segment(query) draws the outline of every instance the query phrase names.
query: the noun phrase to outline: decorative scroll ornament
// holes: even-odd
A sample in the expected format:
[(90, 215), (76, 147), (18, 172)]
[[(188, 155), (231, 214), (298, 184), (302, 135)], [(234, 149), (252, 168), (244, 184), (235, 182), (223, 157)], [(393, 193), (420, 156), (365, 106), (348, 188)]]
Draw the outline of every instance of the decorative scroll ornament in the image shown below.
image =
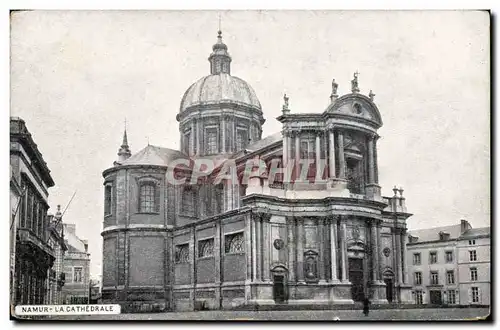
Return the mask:
[(390, 256), (390, 252), (391, 252), (389, 248), (387, 247), (383, 249), (383, 253), (385, 257), (389, 257)]

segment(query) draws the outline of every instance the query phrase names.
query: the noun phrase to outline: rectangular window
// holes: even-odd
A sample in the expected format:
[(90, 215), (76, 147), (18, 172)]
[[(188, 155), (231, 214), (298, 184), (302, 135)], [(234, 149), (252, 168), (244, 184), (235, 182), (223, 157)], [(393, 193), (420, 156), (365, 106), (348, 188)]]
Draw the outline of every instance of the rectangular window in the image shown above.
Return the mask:
[(478, 279), (478, 277), (477, 268), (473, 267), (475, 268), (470, 268), (470, 280), (473, 281), (477, 281)]
[(422, 273), (420, 272), (415, 272), (414, 275), (414, 284), (417, 285), (421, 285), (422, 283)]
[(452, 270), (448, 271), (447, 272), (447, 284), (455, 284), (455, 280), (454, 271)]
[(213, 256), (214, 241), (213, 237), (209, 239), (205, 239), (198, 242), (198, 258), (210, 257)]
[(156, 196), (156, 183), (142, 183), (140, 186), (139, 208), (139, 212), (144, 213), (153, 213), (158, 211), (155, 204)]
[(315, 139), (313, 138), (308, 137), (306, 138), (302, 138), (300, 141), (300, 158), (303, 159), (310, 159), (314, 160), (315, 156), (315, 149), (314, 151), (315, 145)]
[(206, 149), (208, 154), (214, 154), (218, 153), (217, 133), (217, 129), (207, 129), (206, 132), (207, 141), (206, 145)]
[(469, 245), (475, 245), (476, 244), (475, 240), (469, 240)]
[(32, 229), (33, 227), (33, 194), (30, 188), (27, 193), (27, 209), (26, 224), (26, 228)]
[(105, 216), (110, 215), (112, 212), (112, 186), (111, 184), (107, 184), (105, 187), (105, 199), (104, 204)]
[(470, 261), (477, 261), (477, 255), (476, 250), (471, 250), (470, 252), (469, 250), (469, 255)]
[(453, 261), (453, 252), (451, 251), (446, 251), (445, 256), (447, 264), (448, 263), (454, 262)]
[(432, 271), (431, 274), (431, 285), (438, 285), (439, 283), (439, 279), (438, 272), (434, 271)]
[(429, 263), (432, 264), (436, 264), (437, 262), (437, 252), (430, 252), (429, 255)]
[(241, 150), (245, 148), (248, 142), (247, 133), (246, 129), (237, 129), (236, 138), (236, 150)]
[(177, 245), (175, 247), (175, 262), (178, 263), (188, 263), (189, 261), (189, 244), (187, 243), (183, 244)]
[(245, 251), (244, 248), (243, 232), (239, 232), (241, 233), (230, 234), (225, 236), (225, 253), (241, 253)]
[(416, 304), (423, 304), (423, 292), (420, 290), (416, 290), (415, 293), (415, 300)]
[(479, 303), (479, 288), (477, 287), (472, 287), (471, 289), (472, 299), (472, 303)]
[(455, 290), (448, 290), (447, 292), (447, 296), (448, 304), (456, 304), (456, 294)]
[(183, 142), (184, 146), (184, 150), (183, 150), (185, 154), (190, 154), (191, 148), (191, 136), (190, 132), (184, 134), (184, 140)]
[(73, 270), (73, 282), (78, 283), (84, 282), (83, 281), (83, 268), (81, 267), (74, 267)]
[(187, 186), (184, 189), (182, 198), (181, 203), (181, 213), (185, 215), (192, 216), (194, 216), (195, 212), (194, 207), (194, 200), (195, 196), (194, 195), (194, 191), (191, 187)]
[(419, 253), (414, 253), (413, 256), (413, 264), (416, 265), (420, 265), (421, 263), (421, 254)]

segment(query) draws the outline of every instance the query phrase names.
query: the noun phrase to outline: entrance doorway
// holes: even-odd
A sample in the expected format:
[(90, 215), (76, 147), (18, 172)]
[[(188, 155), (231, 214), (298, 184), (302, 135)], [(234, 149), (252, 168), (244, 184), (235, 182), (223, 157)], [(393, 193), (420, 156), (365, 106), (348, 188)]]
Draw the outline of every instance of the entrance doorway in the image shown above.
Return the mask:
[(282, 275), (276, 275), (274, 276), (273, 293), (273, 297), (276, 303), (284, 303), (286, 299), (285, 289), (284, 276)]
[(441, 291), (437, 290), (432, 290), (428, 293), (430, 294), (430, 304), (433, 304), (438, 305), (442, 304), (442, 300)]
[(385, 278), (384, 281), (386, 285), (386, 298), (389, 303), (392, 303), (393, 299), (393, 280), (390, 278)]
[(357, 258), (349, 258), (349, 280), (351, 283), (351, 293), (353, 301), (363, 301), (365, 297), (364, 292), (364, 282), (363, 259)]

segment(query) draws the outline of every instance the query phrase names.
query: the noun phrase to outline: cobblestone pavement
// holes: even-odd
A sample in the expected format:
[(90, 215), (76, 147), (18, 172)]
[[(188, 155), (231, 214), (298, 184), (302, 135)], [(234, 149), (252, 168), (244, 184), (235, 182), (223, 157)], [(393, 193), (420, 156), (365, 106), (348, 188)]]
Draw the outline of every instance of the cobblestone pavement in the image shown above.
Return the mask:
[(237, 321), (254, 320), (258, 321), (267, 320), (287, 320), (296, 321), (303, 320), (318, 321), (333, 320), (337, 317), (341, 320), (355, 320), (363, 321), (376, 320), (402, 320), (425, 321), (456, 320), (473, 319), (477, 317), (483, 317), (489, 315), (489, 309), (485, 308), (445, 308), (441, 309), (428, 309), (372, 310), (367, 317), (363, 315), (362, 310), (334, 310), (320, 311), (316, 310), (306, 311), (213, 311), (187, 312), (173, 312), (142, 314), (100, 315), (88, 316), (66, 316), (50, 317), (54, 320), (155, 320), (224, 320)]

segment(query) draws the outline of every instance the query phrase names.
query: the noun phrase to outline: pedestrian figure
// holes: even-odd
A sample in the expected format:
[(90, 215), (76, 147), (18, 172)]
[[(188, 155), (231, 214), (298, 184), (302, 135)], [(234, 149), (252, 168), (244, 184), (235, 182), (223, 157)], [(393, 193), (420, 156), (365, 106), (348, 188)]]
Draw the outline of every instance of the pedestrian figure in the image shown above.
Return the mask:
[(369, 312), (369, 306), (370, 302), (368, 298), (364, 298), (363, 305), (363, 312), (365, 316), (368, 316)]

